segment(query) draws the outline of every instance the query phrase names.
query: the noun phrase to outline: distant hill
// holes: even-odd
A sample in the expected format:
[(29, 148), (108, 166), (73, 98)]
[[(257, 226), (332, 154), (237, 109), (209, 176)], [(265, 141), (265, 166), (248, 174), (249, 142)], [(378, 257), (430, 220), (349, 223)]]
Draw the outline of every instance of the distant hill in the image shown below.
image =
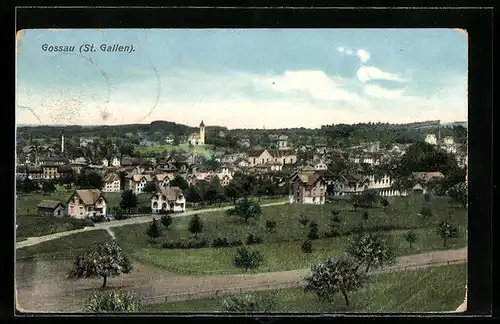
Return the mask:
[(52, 137), (57, 135), (58, 137), (62, 130), (66, 136), (123, 136), (127, 133), (137, 133), (152, 134), (158, 132), (166, 135), (171, 134), (181, 136), (198, 130), (198, 128), (167, 121), (154, 121), (149, 124), (106, 125), (87, 126), (77, 125), (70, 125), (66, 126), (60, 125), (32, 125), (34, 126), (20, 125), (17, 126), (17, 135), (23, 137), (27, 135), (35, 137), (46, 136)]

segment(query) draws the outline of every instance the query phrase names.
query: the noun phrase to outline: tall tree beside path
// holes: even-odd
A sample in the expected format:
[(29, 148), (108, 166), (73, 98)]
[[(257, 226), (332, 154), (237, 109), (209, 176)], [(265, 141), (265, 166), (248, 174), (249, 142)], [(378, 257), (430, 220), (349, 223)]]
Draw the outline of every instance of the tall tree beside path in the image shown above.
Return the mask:
[(395, 260), (392, 248), (386, 243), (386, 239), (381, 235), (377, 233), (362, 233), (349, 243), (348, 254), (355, 258), (361, 264), (366, 265), (365, 272), (368, 272), (370, 268), (377, 268), (385, 265), (392, 264)]
[(340, 293), (343, 295), (346, 305), (349, 306), (349, 294), (358, 290), (363, 286), (366, 281), (366, 275), (362, 272), (358, 270), (359, 266), (353, 258), (347, 255), (344, 255), (336, 259), (332, 258), (312, 266), (310, 276), (305, 278), (306, 284), (304, 291), (316, 293), (320, 300), (332, 303), (336, 294)]
[(188, 229), (194, 236), (196, 238), (198, 233), (201, 233), (203, 229), (203, 223), (200, 217), (196, 214), (194, 215), (193, 215), (189, 221)]
[(438, 225), (437, 230), (437, 234), (442, 238), (443, 242), (443, 245), (445, 248), (449, 239), (457, 237), (457, 233), (458, 231), (456, 227), (452, 225), (450, 221), (449, 220), (445, 220)]
[(72, 268), (67, 275), (69, 279), (97, 278), (102, 276), (103, 280), (102, 288), (106, 286), (108, 276), (109, 277), (116, 277), (123, 273), (130, 273), (132, 266), (129, 258), (117, 244), (115, 240), (111, 240), (101, 244), (93, 244), (85, 251), (77, 255)]
[(137, 197), (134, 192), (130, 189), (129, 189), (122, 192), (121, 197), (120, 206), (122, 210), (127, 210), (129, 214), (130, 213), (132, 208), (133, 208), (137, 207), (138, 203)]
[(259, 219), (262, 214), (262, 210), (260, 205), (258, 203), (247, 198), (243, 198), (237, 202), (234, 208), (230, 213), (231, 214), (241, 218), (246, 222), (251, 218)]

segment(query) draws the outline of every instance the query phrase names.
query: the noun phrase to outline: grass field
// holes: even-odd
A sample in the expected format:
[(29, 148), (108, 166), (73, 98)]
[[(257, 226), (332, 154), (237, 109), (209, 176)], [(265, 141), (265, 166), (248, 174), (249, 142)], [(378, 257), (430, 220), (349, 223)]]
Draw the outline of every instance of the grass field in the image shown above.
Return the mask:
[[(434, 267), (397, 273), (374, 275), (362, 289), (350, 296), (351, 305), (346, 307), (343, 298), (340, 294), (333, 303), (322, 302), (312, 293), (305, 293), (299, 288), (260, 292), (254, 293), (262, 297), (272, 298), (275, 302), (270, 312), (324, 313), (345, 312), (368, 312), (375, 313), (386, 312), (390, 313), (407, 312), (432, 312), (453, 311), (463, 302), (467, 277), (467, 264)], [(223, 297), (206, 299), (150, 305), (146, 305), (144, 311), (159, 312), (220, 312)]]
[[(130, 253), (131, 257), (143, 264), (150, 264), (174, 273), (185, 275), (221, 275), (245, 273), (242, 269), (234, 267), (232, 263), (233, 259), (236, 254), (236, 247), (230, 248), (177, 249), (149, 248), (135, 248), (119, 239), (120, 244)], [(310, 267), (314, 263), (324, 260), (329, 257), (340, 255), (345, 249), (348, 243), (347, 237), (313, 240), (313, 253), (303, 253), (300, 248), (301, 242), (284, 242), (253, 245), (252, 248), (261, 251), (264, 257), (264, 262), (260, 267), (248, 271), (248, 273), (256, 273), (280, 271), (284, 271)], [(444, 249), (453, 249), (466, 247), (466, 237), (462, 231), (457, 238), (453, 239), (444, 248), (440, 238), (435, 233), (435, 228), (416, 230), (418, 241), (410, 248), (403, 236), (406, 231), (388, 231), (388, 236), (394, 247), (394, 251), (397, 256), (420, 253)]]
[[(223, 211), (200, 215), (204, 223), (203, 233), (198, 234), (198, 238), (206, 238), (210, 240), (219, 237), (225, 237), (231, 240), (241, 239), (244, 243), (248, 233), (260, 234), (264, 239), (264, 243), (253, 247), (262, 251), (266, 262), (254, 272), (278, 271), (309, 267), (314, 261), (342, 252), (347, 242), (347, 237), (331, 238), (323, 238), (313, 242), (313, 253), (305, 254), (299, 249), (308, 228), (302, 228), (297, 219), (301, 213), (318, 222), (321, 234), (328, 230), (327, 223), (332, 209), (339, 209), (344, 220), (343, 228), (347, 231), (363, 221), (362, 211), (354, 212), (347, 203), (341, 201), (336, 205), (285, 205), (264, 207), (262, 218), (245, 223), (241, 220), (229, 217)], [(405, 198), (393, 199), (393, 204), (385, 211), (381, 208), (372, 208), (366, 226), (384, 225), (392, 230), (386, 232), (394, 245), (397, 256), (443, 249), (442, 241), (435, 231), (436, 224), (449, 216), (458, 228), (458, 237), (449, 241), (446, 248), (460, 248), (467, 245), (466, 225), (466, 209), (449, 208), (446, 200), (435, 200), (429, 203), (435, 215), (424, 221), (417, 214), (422, 204), (415, 198), (409, 198), (409, 204), (405, 203)], [(150, 245), (146, 232), (148, 224), (134, 224), (113, 229), (118, 241), (131, 256), (141, 262), (151, 264), (176, 273), (193, 275), (242, 273), (231, 265), (235, 254), (236, 248), (210, 248), (185, 250), (181, 249), (166, 249)], [(174, 218), (171, 228), (162, 231), (162, 236), (157, 242), (184, 240), (193, 236), (187, 229), (189, 217)], [(415, 229), (418, 238), (411, 250), (402, 235), (410, 228)], [(275, 220), (277, 224), (277, 232), (268, 234), (264, 225), (266, 220)], [(449, 214), (450, 209), (454, 214)]]
[(16, 261), (25, 261), (34, 258), (45, 260), (60, 260), (73, 259), (77, 253), (84, 250), (93, 243), (101, 243), (110, 239), (110, 235), (104, 230), (95, 230), (91, 231), (79, 233), (40, 243), (32, 246), (16, 249)]
[(204, 156), (206, 158), (210, 158), (213, 154), (212, 145), (201, 145), (191, 148), (190, 148), (188, 144), (181, 144), (179, 145), (161, 145), (148, 147), (140, 146), (136, 146), (135, 149), (138, 152), (142, 154), (155, 153), (161, 153), (166, 151), (170, 152), (170, 151), (193, 152), (200, 155)]

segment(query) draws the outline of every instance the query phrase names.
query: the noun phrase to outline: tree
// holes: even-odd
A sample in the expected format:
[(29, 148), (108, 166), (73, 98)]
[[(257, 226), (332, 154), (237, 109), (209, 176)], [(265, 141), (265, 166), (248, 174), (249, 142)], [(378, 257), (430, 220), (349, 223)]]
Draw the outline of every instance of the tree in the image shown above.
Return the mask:
[(125, 186), (126, 178), (126, 172), (122, 171), (121, 170), (118, 174), (118, 175), (120, 182), (120, 190), (123, 190)]
[(200, 217), (196, 214), (189, 220), (188, 231), (195, 235), (193, 236), (196, 238), (198, 233), (201, 233), (203, 229), (203, 223)]
[(409, 243), (410, 247), (411, 248), (412, 248), (412, 244), (416, 242), (417, 238), (417, 236), (415, 232), (411, 230), (407, 232), (406, 232), (404, 236), (404, 239)]
[(138, 202), (137, 197), (134, 192), (130, 189), (123, 191), (121, 195), (120, 207), (125, 210), (127, 210), (129, 214), (130, 213), (132, 208), (138, 207), (137, 206)]
[(55, 185), (53, 181), (42, 182), (42, 191), (45, 193), (51, 193), (56, 191), (56, 189)]
[(319, 232), (318, 225), (315, 221), (311, 221), (309, 225), (309, 231), (307, 236), (309, 240), (314, 240), (319, 238)]
[(369, 213), (365, 211), (364, 213), (363, 211), (363, 218), (365, 222), (367, 222), (369, 218)]
[(200, 191), (196, 186), (192, 185), (191, 185), (187, 188), (186, 195), (186, 200), (191, 202), (195, 204), (201, 200), (201, 195)]
[(137, 312), (141, 310), (142, 306), (140, 301), (134, 294), (125, 292), (115, 291), (108, 292), (103, 292), (101, 293), (95, 292), (86, 300), (84, 310), (91, 313), (104, 313), (117, 312), (121, 313), (126, 312)]
[(457, 237), (457, 228), (453, 226), (449, 220), (445, 220), (438, 225), (437, 229), (437, 233), (443, 240), (443, 245), (445, 248), (448, 240), (448, 239)]
[(340, 293), (343, 295), (346, 305), (349, 306), (349, 293), (357, 291), (358, 289), (362, 287), (366, 280), (366, 275), (358, 270), (359, 265), (349, 256), (344, 255), (337, 259), (330, 258), (323, 262), (312, 266), (311, 271), (312, 272), (311, 276), (305, 278), (306, 284), (304, 291), (307, 292), (314, 292), (322, 301), (333, 302), (335, 294)]
[(77, 188), (78, 187), (84, 189), (92, 188), (93, 189), (98, 189), (100, 190), (103, 186), (103, 181), (102, 176), (98, 173), (94, 171), (82, 170), (76, 181)]
[(161, 216), (161, 223), (162, 223), (164, 227), (168, 229), (168, 228), (171, 224), (173, 220), (172, 217), (173, 216), (168, 215), (165, 215)]
[(263, 257), (261, 252), (257, 250), (250, 250), (245, 246), (237, 249), (237, 254), (233, 261), (235, 267), (244, 269), (245, 273), (249, 269), (254, 269), (260, 266), (263, 261)]
[(371, 208), (376, 201), (377, 199), (377, 193), (375, 190), (367, 189), (361, 193), (357, 202), (359, 207), (360, 206), (365, 207), (369, 207)]
[(230, 296), (223, 299), (222, 306), (223, 310), (227, 312), (241, 312), (245, 313), (250, 312), (263, 312), (270, 311), (275, 301), (271, 298), (264, 298), (254, 294), (245, 294), (241, 296)]
[(389, 205), (389, 201), (386, 197), (382, 197), (380, 201), (380, 202), (384, 209), (385, 212), (386, 210)]
[(29, 193), (40, 189), (39, 185), (35, 182), (27, 177), (23, 180), (21, 188), (20, 189), (22, 192)]
[(356, 211), (360, 204), (360, 197), (357, 195), (355, 194), (351, 196), (350, 201), (354, 209), (354, 211)]
[(156, 220), (153, 217), (152, 221), (148, 227), (146, 232), (149, 237), (153, 239), (160, 237), (161, 235), (160, 229), (158, 225)]
[(261, 207), (258, 203), (247, 198), (243, 198), (237, 202), (231, 214), (235, 215), (238, 217), (243, 218), (245, 222), (248, 222), (248, 219), (253, 218), (258, 219), (262, 215), (262, 211)]
[(225, 192), (225, 195), (233, 201), (233, 205), (235, 205), (237, 199), (242, 197), (243, 196), (242, 192), (242, 188), (239, 186), (237, 182), (233, 181), (232, 181), (224, 188)]
[(422, 196), (424, 197), (424, 201), (427, 203), (430, 202), (431, 196), (429, 195), (431, 194), (427, 192)]
[(174, 180), (171, 181), (170, 184), (171, 187), (178, 187), (183, 191), (185, 191), (189, 186), (188, 182), (182, 177), (183, 176), (178, 175), (176, 176), (175, 176)]
[(350, 255), (357, 259), (360, 264), (366, 265), (365, 272), (368, 272), (370, 268), (377, 268), (387, 264), (390, 264), (394, 262), (394, 255), (392, 250), (385, 241), (385, 240), (379, 233), (362, 233), (352, 240), (347, 250)]
[(448, 193), (452, 201), (460, 203), (464, 208), (466, 208), (468, 203), (468, 194), (467, 185), (464, 181), (455, 185), (448, 190)]
[(309, 222), (309, 218), (306, 215), (302, 214), (301, 213), (299, 220), (298, 220), (301, 225), (305, 227)]
[(311, 240), (307, 239), (309, 240), (304, 241), (302, 245), (301, 246), (301, 250), (306, 253), (311, 253), (312, 251), (312, 244)]
[(431, 208), (427, 206), (423, 206), (420, 213), (423, 218), (426, 219), (427, 219), (433, 215), (432, 209)]
[(153, 182), (147, 182), (143, 189), (143, 192), (148, 193), (152, 193), (156, 192), (157, 188), (156, 184)]
[(77, 279), (103, 277), (103, 282), (102, 287), (104, 288), (106, 285), (108, 277), (113, 277), (118, 276), (122, 273), (130, 273), (132, 266), (130, 260), (120, 247), (119, 247), (114, 239), (101, 244), (92, 244), (89, 249), (76, 256), (73, 267), (68, 274), (68, 279)]

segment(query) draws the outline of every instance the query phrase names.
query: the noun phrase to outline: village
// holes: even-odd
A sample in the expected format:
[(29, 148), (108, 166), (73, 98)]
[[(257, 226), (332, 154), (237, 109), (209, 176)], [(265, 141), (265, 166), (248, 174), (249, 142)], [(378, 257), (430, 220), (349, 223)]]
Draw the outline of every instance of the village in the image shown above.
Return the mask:
[[(431, 169), (412, 173), (411, 183), (405, 187), (398, 186), (394, 173), (381, 166), (395, 165), (411, 144), (395, 144), (389, 149), (382, 149), (379, 142), (355, 146), (345, 150), (328, 148), (320, 143), (310, 146), (294, 147), (286, 135), (275, 134), (270, 136), (271, 144), (268, 148), (250, 148), (248, 139), (241, 139), (241, 150), (228, 154), (212, 154), (213, 165), (204, 165), (196, 152), (196, 148), (211, 147), (204, 141), (212, 139), (207, 137), (207, 129), (202, 120), (198, 132), (190, 134), (186, 141), (191, 149), (183, 155), (171, 156), (166, 155), (158, 159), (133, 157), (119, 154), (111, 155), (97, 163), (90, 163), (83, 157), (65, 154), (64, 133), (60, 138), (60, 152), (25, 145), (22, 149), (25, 160), (21, 162), (19, 155), (15, 179), (32, 181), (42, 190), (49, 183), (64, 179), (71, 189), (79, 175), (90, 172), (98, 174), (102, 180), (101, 184), (94, 187), (80, 188), (67, 197), (66, 201), (43, 200), (38, 203), (38, 214), (50, 214), (57, 217), (91, 218), (97, 216), (107, 217), (113, 213), (106, 206), (106, 194), (129, 190), (136, 195), (150, 194), (150, 213), (171, 212), (185, 212), (187, 204), (203, 200), (199, 193), (188, 189), (206, 187), (216, 179), (218, 186), (231, 192), (227, 196), (222, 189), (217, 199), (241, 198), (233, 189), (243, 177), (250, 176), (261, 180), (265, 185), (254, 194), (285, 197), (289, 203), (310, 204), (326, 204), (330, 198), (349, 197), (370, 190), (376, 191), (378, 195), (386, 197), (407, 195), (410, 191), (426, 193), (430, 184), (445, 177), (441, 172)], [(438, 134), (425, 134), (425, 142), (454, 156), (458, 167), (465, 168), (465, 153), (450, 135), (440, 139)], [(335, 174), (328, 167), (337, 159), (343, 159), (350, 167)], [(224, 136), (224, 132), (212, 132), (212, 136)], [(80, 139), (82, 147), (87, 145), (86, 139)], [(164, 142), (173, 143), (170, 135)]]

